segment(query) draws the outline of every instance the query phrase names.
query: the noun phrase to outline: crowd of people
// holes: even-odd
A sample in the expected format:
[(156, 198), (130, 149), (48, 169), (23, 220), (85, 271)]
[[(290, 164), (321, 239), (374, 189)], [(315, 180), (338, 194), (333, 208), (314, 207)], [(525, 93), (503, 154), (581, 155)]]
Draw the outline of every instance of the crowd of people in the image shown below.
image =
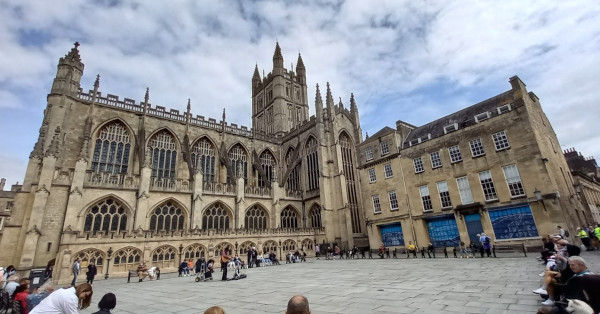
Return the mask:
[[(569, 233), (560, 226), (557, 226), (558, 232), (543, 239), (543, 247), (541, 254), (538, 258), (544, 266), (544, 270), (538, 275), (543, 277), (541, 287), (532, 292), (541, 295), (544, 300), (541, 304), (545, 307), (539, 309), (539, 313), (567, 313), (566, 309), (569, 305), (568, 300), (573, 299), (583, 301), (578, 306), (586, 306), (595, 313), (600, 312), (600, 275), (595, 275), (589, 270), (586, 262), (583, 258), (579, 256), (582, 248), (588, 249), (587, 241), (583, 243), (583, 247), (572, 244), (567, 240)], [(600, 240), (600, 227), (598, 235), (596, 241)]]

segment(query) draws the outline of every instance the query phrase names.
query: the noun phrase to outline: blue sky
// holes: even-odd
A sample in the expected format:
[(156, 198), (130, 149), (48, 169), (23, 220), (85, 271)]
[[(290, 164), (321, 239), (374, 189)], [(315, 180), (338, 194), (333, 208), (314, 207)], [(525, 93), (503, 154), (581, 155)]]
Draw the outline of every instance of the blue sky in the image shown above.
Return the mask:
[[(307, 70), (310, 100), (314, 99), (315, 84), (330, 82), (334, 98), (349, 104), (350, 92), (354, 93), (360, 112), (363, 131), (372, 134), (386, 125), (394, 128), (396, 119), (421, 125), (510, 89), (508, 78), (516, 74), (538, 95), (563, 148), (575, 147), (585, 155), (600, 157), (598, 126), (600, 87), (600, 1), (543, 2), (539, 1), (362, 1), (172, 1), (166, 6), (164, 1), (89, 1), (67, 0), (45, 1), (1, 0), (0, 5), (0, 173), (9, 185), (22, 180), (31, 150), (35, 142), (58, 60), (68, 52), (76, 40), (81, 43), (79, 50), (85, 66), (82, 89), (91, 90), (96, 73), (101, 75), (100, 91), (141, 101), (148, 86), (151, 104), (184, 110), (189, 97), (193, 113), (220, 119), (222, 108), (226, 108), (228, 122), (251, 126), (250, 83), (255, 64), (268, 73), (271, 69), (275, 41), (280, 42), (286, 67), (295, 62), (300, 51)], [(312, 115), (315, 105), (310, 101)]]

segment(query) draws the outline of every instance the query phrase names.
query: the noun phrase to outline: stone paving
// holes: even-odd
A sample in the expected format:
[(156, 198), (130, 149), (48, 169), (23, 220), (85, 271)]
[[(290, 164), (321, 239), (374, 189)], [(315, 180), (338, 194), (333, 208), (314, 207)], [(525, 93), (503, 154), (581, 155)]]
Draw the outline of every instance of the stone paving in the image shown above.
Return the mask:
[[(455, 258), (420, 259), (324, 260), (308, 259), (309, 262), (250, 269), (246, 271), (248, 278), (242, 280), (223, 282), (219, 280), (221, 273), (216, 269), (213, 281), (196, 283), (193, 276), (180, 278), (175, 274), (163, 274), (159, 281), (126, 284), (126, 278), (114, 278), (94, 282), (93, 305), (81, 313), (91, 313), (97, 310), (97, 303), (105, 292), (114, 292), (117, 296), (117, 307), (114, 313), (202, 313), (207, 308), (214, 305), (222, 306), (228, 314), (243, 313), (284, 313), (289, 297), (298, 294), (306, 295), (313, 313), (424, 313), (445, 312), (468, 313), (535, 313), (542, 299), (531, 292), (540, 286), (541, 279), (538, 275), (543, 269), (532, 252), (528, 257), (514, 257), (465, 259)], [(600, 252), (583, 252), (582, 256), (588, 263), (593, 272), (600, 273)]]

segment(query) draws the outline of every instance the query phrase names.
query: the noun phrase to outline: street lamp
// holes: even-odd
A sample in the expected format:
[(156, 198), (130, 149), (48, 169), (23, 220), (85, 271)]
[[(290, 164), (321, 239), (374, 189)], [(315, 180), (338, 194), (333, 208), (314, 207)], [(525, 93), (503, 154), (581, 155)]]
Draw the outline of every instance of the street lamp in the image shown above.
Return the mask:
[(109, 247), (108, 251), (107, 252), (107, 256), (106, 265), (107, 267), (105, 276), (105, 280), (109, 278), (109, 270), (110, 260), (113, 252), (112, 247)]
[(540, 191), (536, 188), (535, 187), (534, 193), (536, 200), (537, 202), (538, 200), (538, 202), (542, 200), (542, 196)]

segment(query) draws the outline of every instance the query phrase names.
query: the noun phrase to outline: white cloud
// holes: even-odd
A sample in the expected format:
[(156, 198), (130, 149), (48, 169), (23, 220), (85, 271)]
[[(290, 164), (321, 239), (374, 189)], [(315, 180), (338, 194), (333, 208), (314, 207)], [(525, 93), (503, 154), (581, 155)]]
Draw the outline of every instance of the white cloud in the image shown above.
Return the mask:
[[(314, 85), (319, 82), (324, 94), (325, 84), (329, 80), (336, 102), (339, 96), (347, 105), (350, 92), (354, 92), (362, 115), (363, 129), (372, 134), (386, 124), (392, 126), (397, 119), (416, 124), (423, 124), (509, 89), (508, 78), (517, 73), (541, 99), (543, 107), (554, 127), (562, 146), (575, 146), (588, 155), (600, 155), (599, 145), (589, 145), (600, 138), (591, 126), (600, 118), (600, 111), (593, 107), (600, 97), (599, 57), (600, 45), (600, 3), (571, 1), (550, 4), (533, 1), (473, 2), (455, 1), (433, 2), (398, 1), (173, 1), (167, 5), (160, 1), (110, 1), (86, 2), (66, 0), (48, 2), (5, 0), (0, 5), (0, 107), (15, 110), (36, 110), (43, 106), (54, 76), (58, 59), (66, 54), (75, 40), (82, 43), (80, 49), (85, 68), (82, 86), (84, 90), (91, 89), (96, 73), (102, 75), (100, 91), (141, 101), (148, 85), (152, 104), (183, 110), (190, 97), (194, 114), (220, 118), (223, 106), (227, 109), (227, 121), (250, 126), (250, 81), (256, 62), (261, 71), (270, 72), (275, 39), (279, 41), (283, 51), (286, 67), (294, 63), (300, 50), (307, 69), (310, 105), (313, 113)], [(40, 122), (33, 121), (24, 132), (36, 133)], [(11, 124), (10, 112), (0, 118), (0, 123)], [(16, 139), (4, 137), (1, 144), (10, 146)], [(25, 159), (29, 151), (20, 151), (18, 157)]]

